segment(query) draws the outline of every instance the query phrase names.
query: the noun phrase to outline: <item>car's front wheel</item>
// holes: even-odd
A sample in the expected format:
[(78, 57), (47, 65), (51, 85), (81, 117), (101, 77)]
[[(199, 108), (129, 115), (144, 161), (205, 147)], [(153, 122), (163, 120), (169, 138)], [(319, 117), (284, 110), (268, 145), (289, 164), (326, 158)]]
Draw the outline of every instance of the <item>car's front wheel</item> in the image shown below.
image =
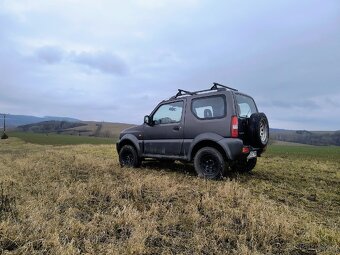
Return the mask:
[(141, 164), (141, 160), (138, 156), (138, 154), (135, 148), (131, 145), (124, 145), (121, 149), (119, 153), (119, 161), (121, 166), (124, 167), (133, 167), (135, 168), (140, 166)]
[(223, 175), (226, 165), (225, 161), (222, 155), (217, 149), (210, 147), (203, 147), (197, 152), (194, 158), (194, 166), (197, 173), (199, 177), (201, 177), (209, 179), (220, 179)]

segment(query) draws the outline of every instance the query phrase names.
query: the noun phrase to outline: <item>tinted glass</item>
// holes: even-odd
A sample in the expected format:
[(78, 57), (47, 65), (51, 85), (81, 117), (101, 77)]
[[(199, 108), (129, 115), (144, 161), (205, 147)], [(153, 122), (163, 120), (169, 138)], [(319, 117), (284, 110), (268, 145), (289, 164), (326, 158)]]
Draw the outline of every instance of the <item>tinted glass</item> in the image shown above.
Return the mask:
[(251, 115), (252, 114), (257, 112), (257, 109), (254, 100), (250, 97), (242, 95), (236, 94), (236, 99), (238, 107), (239, 116), (242, 117), (250, 117)]
[(176, 123), (181, 121), (182, 115), (183, 105), (183, 101), (178, 101), (180, 102), (177, 102), (161, 105), (158, 109), (153, 116), (153, 120), (156, 125), (159, 124), (163, 124)]
[(225, 108), (225, 101), (223, 96), (210, 96), (212, 97), (208, 97), (200, 98), (192, 100), (192, 112), (193, 112), (195, 116), (201, 119), (205, 119), (220, 118), (225, 116), (226, 109)]

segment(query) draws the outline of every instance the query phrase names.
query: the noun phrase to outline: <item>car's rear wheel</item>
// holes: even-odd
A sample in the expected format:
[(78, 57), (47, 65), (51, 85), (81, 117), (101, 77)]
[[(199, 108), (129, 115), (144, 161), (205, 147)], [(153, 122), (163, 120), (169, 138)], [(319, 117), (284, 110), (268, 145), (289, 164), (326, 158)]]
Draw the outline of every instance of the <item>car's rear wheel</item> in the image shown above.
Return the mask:
[(253, 158), (248, 160), (247, 159), (239, 160), (230, 165), (232, 171), (243, 172), (249, 172), (255, 168), (257, 162), (257, 158)]
[(123, 167), (133, 167), (135, 168), (140, 166), (141, 164), (141, 160), (138, 156), (136, 149), (131, 145), (124, 145), (121, 149), (119, 153), (119, 157), (120, 165)]
[(201, 177), (209, 179), (220, 179), (223, 175), (223, 173), (225, 169), (226, 164), (222, 155), (217, 149), (210, 147), (203, 147), (197, 152), (194, 158), (194, 166), (197, 173), (199, 177)]

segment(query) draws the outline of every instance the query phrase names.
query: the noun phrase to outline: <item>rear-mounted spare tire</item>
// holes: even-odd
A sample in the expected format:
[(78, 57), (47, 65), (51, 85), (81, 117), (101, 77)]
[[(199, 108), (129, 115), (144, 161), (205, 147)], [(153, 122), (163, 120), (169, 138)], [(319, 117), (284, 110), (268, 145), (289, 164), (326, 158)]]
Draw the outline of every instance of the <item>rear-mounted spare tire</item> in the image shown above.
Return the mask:
[(250, 143), (253, 147), (259, 148), (263, 148), (267, 146), (269, 139), (269, 125), (268, 120), (265, 114), (263, 113), (254, 113), (250, 116), (249, 123), (249, 132), (248, 132)]

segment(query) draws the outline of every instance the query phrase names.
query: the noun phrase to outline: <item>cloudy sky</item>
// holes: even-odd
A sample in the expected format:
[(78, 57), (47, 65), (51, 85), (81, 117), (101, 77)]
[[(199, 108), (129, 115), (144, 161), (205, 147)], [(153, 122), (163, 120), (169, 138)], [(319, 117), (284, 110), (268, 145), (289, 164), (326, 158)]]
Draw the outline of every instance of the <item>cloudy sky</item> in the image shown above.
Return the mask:
[(319, 130), (340, 130), (340, 0), (261, 1), (162, 0), (127, 0), (123, 1), (57, 0), (53, 1), (39, 0), (0, 0), (0, 112), (44, 116), (66, 116), (89, 120), (135, 123), (141, 123), (144, 115), (150, 113), (158, 101), (174, 95), (177, 89), (197, 90), (210, 87), (213, 81), (232, 86), (254, 97), (260, 110), (266, 113), (272, 127), (281, 128)]

